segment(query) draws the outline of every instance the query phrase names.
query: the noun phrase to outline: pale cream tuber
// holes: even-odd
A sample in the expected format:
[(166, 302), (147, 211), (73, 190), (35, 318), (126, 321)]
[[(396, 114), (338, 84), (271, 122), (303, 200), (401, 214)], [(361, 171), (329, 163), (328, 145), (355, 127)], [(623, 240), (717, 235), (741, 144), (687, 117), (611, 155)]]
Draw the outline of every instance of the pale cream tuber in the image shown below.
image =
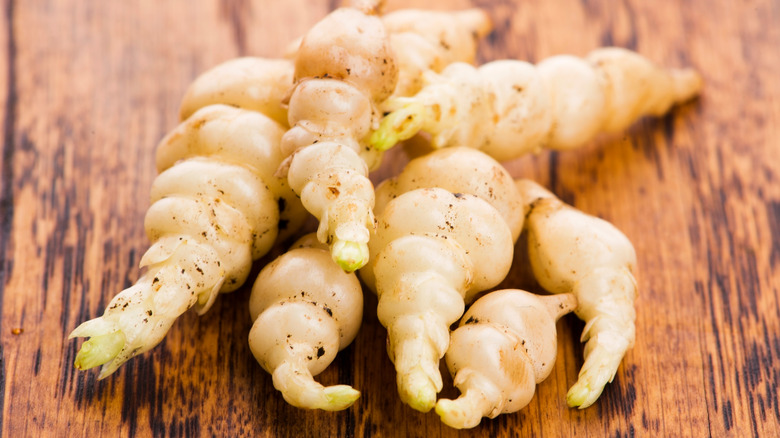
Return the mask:
[[(377, 199), (375, 211), (381, 222), (369, 246), (373, 258), (377, 254), (401, 257), (394, 249), (381, 250), (386, 246), (409, 250), (409, 245), (420, 245), (420, 255), (410, 255), (409, 264), (396, 275), (409, 276), (403, 281), (432, 274), (424, 271), (429, 268), (445, 277), (452, 276), (451, 280), (463, 275), (469, 278), (490, 266), (482, 263), (496, 263), (497, 271), (491, 271), (491, 281), (500, 281), (506, 273), (506, 263), (511, 262), (511, 245), (520, 233), (524, 217), (522, 201), (513, 178), (498, 162), (481, 152), (470, 148), (449, 148), (438, 150), (409, 162), (400, 174), (380, 184), (376, 192)], [(404, 290), (392, 285), (396, 277), (387, 272), (395, 262), (379, 262), (372, 259), (360, 274), (368, 284), (379, 291), (381, 308), (385, 310), (379, 320), (388, 328), (391, 346), (397, 344), (402, 346), (390, 348), (405, 350), (409, 360), (395, 360), (401, 398), (418, 410), (429, 410), (434, 402), (432, 398), (442, 387), (436, 366), (446, 346), (448, 326), (462, 314), (464, 304), (472, 299), (473, 295), (492, 286), (492, 282), (485, 282), (475, 285), (467, 292), (460, 286), (455, 287), (460, 296), (451, 291), (429, 292), (417, 286)], [(420, 197), (415, 208), (420, 211), (405, 210), (408, 218), (395, 213), (386, 221), (386, 210), (393, 207), (400, 196), (412, 190), (437, 187), (433, 193), (455, 193), (454, 198), (461, 199), (465, 194), (477, 196), (482, 202), (470, 201), (469, 208), (490, 204), (485, 214), (499, 214), (504, 224), (493, 221), (496, 227), (493, 233), (503, 233), (504, 225), (509, 230), (509, 238), (497, 237), (495, 242), (480, 241), (481, 236), (471, 233), (465, 224), (470, 213), (464, 209), (446, 213), (456, 205), (425, 204), (425, 196)], [(420, 339), (406, 340), (407, 335), (398, 327), (408, 320), (419, 322), (426, 312), (436, 313), (434, 301), (425, 294), (443, 301), (449, 295), (452, 302), (440, 308), (439, 322), (425, 321), (429, 327), (415, 335)], [(418, 310), (387, 304), (404, 298), (397, 294), (422, 294)], [(480, 261), (464, 265), (465, 272), (455, 273), (446, 269), (459, 269), (453, 264), (453, 257), (464, 257), (463, 250)], [(421, 233), (441, 233), (443, 229), (456, 235), (453, 240), (441, 244), (435, 239), (412, 236)], [(471, 254), (469, 249), (460, 245), (495, 245), (495, 253), (484, 259), (481, 254)], [(417, 222), (423, 214), (434, 215), (435, 220), (428, 222)], [(402, 226), (410, 236), (396, 233), (389, 228)], [(390, 276), (384, 280), (381, 290), (376, 275)], [(446, 214), (457, 214), (461, 223), (449, 218)], [(442, 257), (451, 259), (435, 269)], [(419, 257), (434, 257), (431, 261), (422, 262)], [(441, 208), (439, 212), (423, 212), (433, 208)], [(431, 376), (426, 384), (425, 371)], [(415, 359), (413, 354), (419, 354), (423, 359)], [(392, 318), (396, 318), (402, 322), (392, 323)], [(450, 239), (446, 233), (439, 238)], [(389, 244), (394, 238), (400, 241)], [(423, 383), (415, 383), (415, 378)]]
[(274, 387), (281, 392), (285, 400), (296, 407), (334, 411), (348, 408), (361, 394), (348, 385), (323, 386), (312, 378), (323, 371), (334, 359), (338, 351), (346, 347), (355, 338), (361, 322), (363, 306), (362, 290), (355, 274), (344, 272), (331, 258), (327, 246), (321, 245), (310, 237), (304, 237), (289, 251), (266, 266), (255, 281), (250, 299), (250, 313), (254, 322), (249, 335), (249, 343), (252, 353), (264, 369), (272, 374)]
[(138, 282), (113, 298), (102, 316), (83, 323), (72, 332), (70, 337), (91, 337), (82, 346), (76, 358), (75, 367), (82, 369), (103, 365), (99, 378), (108, 376), (127, 360), (150, 349), (160, 342), (177, 317), (194, 305), (202, 314), (212, 305), (218, 293), (232, 291), (242, 285), (249, 273), (253, 260), (265, 254), (279, 235), (288, 235), (302, 225), (306, 215), (299, 202), (284, 180), (273, 176), (283, 157), (278, 147), (285, 128), (260, 113), (221, 105), (212, 105), (199, 110), (162, 140), (157, 150), (157, 168), (162, 172), (153, 183), (150, 207), (145, 218), (145, 228), (152, 245), (142, 258), (140, 266), (148, 268)]
[(511, 231), (498, 211), (487, 202), (474, 195), (450, 192), (440, 188), (413, 190), (400, 195), (388, 203), (377, 217), (377, 228), (369, 243), (371, 259), (368, 265), (360, 271), (363, 279), (378, 295), (378, 318), (388, 332), (388, 353), (395, 366), (400, 399), (415, 409), (425, 412), (431, 409), (442, 386), (439, 363), (449, 344), (449, 326), (460, 318), (467, 302), (472, 300), (476, 294), (496, 285), (505, 277), (511, 265), (513, 246)]
[(379, 129), (371, 135), (371, 145), (383, 150), (421, 130), (431, 134), (434, 147), (467, 146), (482, 150), (502, 162), (543, 148), (568, 149), (577, 147), (592, 139), (600, 132), (618, 132), (624, 130), (641, 116), (661, 116), (672, 106), (689, 100), (699, 94), (702, 84), (701, 76), (693, 70), (663, 70), (638, 54), (621, 48), (603, 48), (594, 51), (584, 59), (566, 55), (551, 57), (535, 66), (523, 61), (502, 60), (488, 63), (477, 68), (464, 63), (452, 63), (440, 74), (426, 73), (426, 86), (414, 96), (390, 99), (383, 104), (383, 110), (394, 111), (384, 118)]
[(198, 76), (188, 88), (180, 105), (180, 119), (185, 120), (200, 108), (214, 104), (224, 104), (260, 112), (287, 128), (287, 109), (282, 103), (293, 82), (294, 67), (292, 61), (285, 59), (271, 59), (256, 57), (242, 57), (229, 60), (215, 66)]
[(529, 180), (518, 180), (517, 185), (526, 203), (526, 216), (525, 229), (528, 234), (528, 250), (533, 273), (541, 286), (552, 293), (574, 293), (579, 303), (575, 312), (586, 324), (580, 339), (585, 343), (584, 362), (577, 381), (568, 392), (567, 401), (570, 406), (584, 408), (590, 406), (599, 396), (608, 382), (612, 381), (626, 351), (633, 346), (635, 339), (635, 301), (637, 294), (637, 285), (634, 275), (636, 268), (636, 254), (628, 238), (611, 224), (601, 219), (588, 215), (565, 204), (539, 185)]
[(409, 162), (399, 175), (384, 181), (377, 187), (375, 213), (381, 214), (388, 202), (401, 194), (414, 189), (435, 187), (442, 188), (454, 193), (465, 193), (475, 195), (491, 204), (501, 215), (510, 229), (513, 241), (517, 239), (521, 231), (524, 217), (523, 203), (514, 180), (507, 170), (494, 159), (480, 151), (465, 147), (455, 147), (435, 150)]
[[(396, 59), (399, 71), (397, 84), (391, 96), (397, 97), (414, 95), (424, 86), (423, 74), (428, 71), (439, 72), (452, 63), (459, 62), (474, 63), (479, 40), (486, 36), (492, 29), (492, 24), (486, 12), (477, 8), (455, 11), (439, 11), (415, 9), (403, 9), (381, 14), (380, 18), (389, 36), (389, 42)], [(294, 58), (302, 40), (298, 39), (286, 47), (285, 58)], [(371, 7), (362, 7), (363, 10), (372, 11)]]
[(318, 238), (330, 245), (334, 260), (348, 272), (357, 269), (366, 263), (369, 257), (366, 244), (375, 221), (372, 212), (374, 204), (373, 187), (368, 179), (368, 172), (380, 163), (382, 152), (367, 146), (368, 136), (376, 128), (381, 117), (378, 106), (392, 94), (410, 94), (418, 89), (420, 72), (430, 69), (439, 70), (451, 61), (473, 61), (477, 39), (489, 32), (490, 24), (484, 12), (473, 10), (451, 13), (410, 10), (394, 12), (380, 18), (367, 9), (342, 8), (333, 12), (311, 29), (296, 47), (294, 85), (290, 98), (288, 116), (290, 128), (283, 141), (285, 150), (292, 154), (287, 175), (291, 185), (300, 196), (306, 208), (320, 220)]
[(300, 197), (306, 209), (320, 220), (318, 238), (329, 245), (335, 261), (346, 271), (352, 271), (364, 265), (368, 259), (367, 241), (373, 225), (374, 190), (368, 175), (369, 168), (378, 165), (380, 153), (361, 144), (379, 118), (376, 105), (390, 95), (395, 87), (398, 71), (386, 33), (379, 18), (352, 8), (342, 8), (334, 11), (318, 23), (302, 39), (295, 61), (294, 86), (289, 100), (288, 117), (291, 128), (283, 137), (283, 149), (292, 155), (286, 175), (291, 186)]
[(455, 428), (471, 428), (478, 425), (482, 417), (495, 418), (498, 414), (515, 412), (526, 406), (534, 395), (536, 385), (548, 377), (552, 371), (557, 353), (557, 336), (555, 322), (576, 307), (577, 299), (571, 294), (540, 296), (520, 290), (503, 290), (492, 292), (475, 301), (463, 317), (458, 328), (451, 335), (451, 342), (445, 357), (448, 368), (461, 395), (455, 400), (439, 399), (436, 405), (436, 411), (444, 423)]

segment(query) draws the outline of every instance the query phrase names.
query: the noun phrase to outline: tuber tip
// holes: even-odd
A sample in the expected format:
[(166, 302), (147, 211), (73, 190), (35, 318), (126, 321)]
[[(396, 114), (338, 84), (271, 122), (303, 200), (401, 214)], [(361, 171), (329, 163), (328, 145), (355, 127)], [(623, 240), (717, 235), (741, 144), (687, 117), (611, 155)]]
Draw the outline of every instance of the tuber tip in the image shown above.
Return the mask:
[(369, 139), (370, 146), (380, 151), (384, 151), (389, 149), (399, 142), (410, 138), (419, 132), (423, 126), (424, 114), (425, 108), (421, 103), (412, 101), (406, 104), (399, 109), (393, 111), (383, 118), (378, 129), (372, 133)]
[(570, 389), (567, 394), (567, 402), (570, 407), (586, 408), (593, 404), (600, 396), (606, 385), (612, 381), (625, 353), (629, 346), (629, 341), (615, 333), (605, 332), (599, 332), (590, 338), (586, 347), (585, 362), (579, 374), (578, 380)]
[(593, 390), (589, 387), (587, 383), (580, 380), (571, 387), (567, 393), (566, 399), (568, 406), (573, 408), (576, 407), (580, 409), (584, 409), (592, 405), (601, 393), (600, 391), (594, 395)]
[(473, 408), (473, 406), (467, 406), (466, 400), (462, 394), (457, 400), (442, 399), (438, 400), (435, 407), (435, 411), (443, 423), (450, 427), (457, 429), (463, 429), (476, 427), (480, 422), (482, 417), (481, 412)]
[(672, 76), (674, 83), (674, 98), (676, 103), (682, 103), (693, 99), (701, 93), (704, 83), (702, 76), (698, 71), (691, 69), (681, 69), (679, 70), (672, 70)]
[(435, 406), (437, 398), (438, 391), (434, 384), (426, 374), (420, 370), (420, 372), (411, 373), (407, 375), (405, 379), (399, 381), (399, 392), (403, 401), (412, 408), (420, 412), (428, 412)]
[(408, 405), (419, 412), (428, 412), (435, 406), (436, 400), (436, 390), (431, 386), (424, 386), (426, 387), (419, 388), (414, 397), (410, 398), (408, 401)]
[(369, 261), (369, 253), (367, 244), (365, 243), (337, 240), (332, 244), (331, 252), (333, 259), (345, 272), (352, 272), (364, 266)]
[(124, 346), (126, 341), (124, 334), (120, 330), (102, 335), (95, 336), (84, 342), (77, 354), (74, 363), (75, 368), (82, 370), (88, 369), (102, 365), (111, 361), (117, 356)]
[(274, 387), (281, 392), (285, 400), (292, 405), (300, 408), (311, 409), (318, 409), (328, 411), (336, 411), (345, 409), (352, 405), (360, 395), (360, 392), (347, 385), (336, 385), (326, 387), (315, 381), (309, 370), (303, 364), (295, 362), (284, 362), (272, 372)]
[(336, 385), (334, 386), (326, 387), (324, 391), (327, 402), (325, 405), (321, 407), (323, 410), (334, 411), (346, 409), (353, 404), (360, 396), (360, 392), (347, 385)]

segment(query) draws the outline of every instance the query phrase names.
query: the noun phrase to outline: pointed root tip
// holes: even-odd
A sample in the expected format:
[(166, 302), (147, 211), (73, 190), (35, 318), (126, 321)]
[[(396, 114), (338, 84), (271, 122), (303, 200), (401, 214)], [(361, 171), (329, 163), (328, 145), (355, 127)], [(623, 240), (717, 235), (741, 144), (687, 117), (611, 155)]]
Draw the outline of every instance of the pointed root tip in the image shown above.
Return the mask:
[(567, 403), (569, 407), (574, 408), (584, 409), (592, 405), (599, 397), (603, 389), (603, 387), (596, 391), (587, 386), (589, 384), (579, 381), (569, 389), (566, 397)]
[(85, 370), (105, 364), (113, 360), (121, 351), (124, 347), (126, 341), (124, 334), (120, 331), (116, 331), (110, 333), (93, 337), (83, 343), (76, 356), (74, 363), (75, 368), (81, 370)]
[[(596, 330), (587, 342), (585, 353), (585, 361), (579, 374), (578, 381), (568, 390), (567, 401), (570, 407), (577, 407), (583, 409), (593, 404), (599, 397), (608, 383), (612, 382), (623, 358), (632, 341), (626, 338), (624, 333), (613, 331), (600, 331)], [(587, 324), (583, 333), (590, 330)]]
[(675, 82), (675, 87), (676, 101), (682, 103), (694, 99), (700, 94), (704, 84), (703, 78), (698, 71), (691, 69), (681, 69), (674, 72)]
[(399, 142), (411, 138), (422, 129), (424, 109), (423, 104), (416, 102), (409, 102), (399, 109), (392, 112), (383, 118), (378, 129), (372, 133), (369, 139), (369, 144), (375, 149), (381, 151), (385, 151), (389, 149)]
[(606, 362), (602, 362), (595, 372), (588, 368), (584, 368), (580, 373), (579, 379), (569, 390), (567, 394), (567, 404), (571, 407), (577, 407), (581, 409), (589, 407), (599, 398), (605, 387), (611, 381), (615, 374), (614, 370), (617, 365), (612, 366)]
[(414, 396), (407, 400), (407, 404), (412, 408), (420, 412), (427, 412), (431, 410), (435, 405), (436, 401), (436, 393), (434, 389), (430, 387), (421, 388)]
[(421, 381), (414, 384), (409, 384), (404, 387), (399, 388), (402, 396), (402, 401), (414, 409), (420, 412), (428, 412), (435, 406), (438, 392), (432, 382), (426, 378), (425, 381)]
[(321, 409), (331, 411), (343, 410), (351, 406), (360, 396), (360, 392), (347, 385), (337, 385), (335, 386), (326, 387), (324, 391), (327, 402)]
[(368, 247), (366, 243), (344, 241), (337, 240), (333, 245), (331, 251), (333, 260), (346, 272), (352, 272), (364, 266), (369, 261), (369, 256)]
[(474, 412), (464, 408), (458, 400), (440, 399), (435, 406), (435, 411), (443, 423), (450, 427), (457, 429), (464, 429), (476, 427), (480, 423), (481, 417)]

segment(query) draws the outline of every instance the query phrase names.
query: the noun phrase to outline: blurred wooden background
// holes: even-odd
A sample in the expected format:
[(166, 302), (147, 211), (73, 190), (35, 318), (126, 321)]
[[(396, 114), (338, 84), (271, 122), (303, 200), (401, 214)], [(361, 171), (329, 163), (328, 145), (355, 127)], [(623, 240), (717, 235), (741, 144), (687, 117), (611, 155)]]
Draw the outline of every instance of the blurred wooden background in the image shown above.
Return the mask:
[[(4, 436), (466, 436), (442, 425), (434, 413), (420, 414), (399, 403), (392, 366), (385, 354), (384, 329), (375, 321), (374, 298), (367, 299), (364, 325), (357, 339), (319, 379), (355, 385), (364, 394), (352, 408), (340, 413), (301, 411), (287, 405), (248, 351), (248, 288), (222, 297), (207, 315), (184, 314), (158, 348), (131, 361), (108, 379), (96, 381), (97, 371), (78, 372), (71, 366), (79, 343), (65, 338), (78, 323), (101, 314), (109, 298), (138, 279), (138, 261), (148, 245), (142, 225), (154, 171), (154, 147), (177, 122), (178, 101), (193, 78), (216, 63), (241, 55), (279, 56), (282, 47), (331, 10), (336, 2), (248, 0), (92, 1), (62, 0), (2, 0), (0, 11), (0, 116), (3, 144), (0, 159), (0, 427)], [(508, 164), (514, 175), (534, 178), (580, 209), (613, 222), (632, 239), (640, 259), (637, 343), (596, 405), (583, 411), (566, 408), (564, 397), (581, 364), (580, 322), (570, 316), (559, 322), (559, 359), (552, 376), (540, 386), (532, 403), (521, 412), (482, 422), (469, 436), (780, 436), (780, 305), (780, 0), (601, 1), (389, 0), (387, 9), (484, 7), (494, 20), (495, 32), (482, 44), (480, 61), (510, 57), (535, 61), (561, 52), (582, 55), (603, 44), (632, 48), (664, 66), (695, 66), (707, 82), (703, 97), (660, 119), (642, 120), (622, 136), (602, 138), (576, 151), (526, 157)], [(397, 171), (406, 159), (399, 153), (390, 156), (376, 179)], [(506, 285), (528, 285), (519, 259)]]

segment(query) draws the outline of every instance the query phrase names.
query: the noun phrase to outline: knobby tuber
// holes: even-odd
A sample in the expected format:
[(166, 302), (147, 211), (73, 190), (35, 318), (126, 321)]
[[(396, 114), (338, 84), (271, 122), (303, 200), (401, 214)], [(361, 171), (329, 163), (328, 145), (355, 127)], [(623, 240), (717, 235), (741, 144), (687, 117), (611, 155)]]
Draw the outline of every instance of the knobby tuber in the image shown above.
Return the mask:
[(348, 385), (323, 386), (312, 378), (323, 371), (334, 359), (338, 351), (346, 347), (355, 338), (362, 318), (363, 300), (361, 286), (354, 273), (346, 273), (331, 259), (328, 248), (309, 236), (304, 236), (293, 248), (263, 268), (254, 284), (250, 298), (250, 313), (254, 322), (249, 335), (250, 349), (262, 367), (272, 375), (274, 387), (282, 393), (285, 400), (296, 407), (334, 411), (348, 408), (361, 394)]
[(381, 153), (361, 144), (379, 118), (376, 105), (390, 95), (395, 88), (398, 72), (386, 32), (378, 17), (353, 8), (339, 8), (317, 23), (303, 38), (295, 58), (294, 86), (289, 99), (288, 118), (291, 129), (284, 134), (283, 148), (291, 156), (285, 173), (291, 186), (301, 198), (303, 206), (321, 221), (316, 234), (320, 241), (329, 245), (334, 259), (345, 271), (353, 271), (364, 265), (368, 259), (369, 230), (373, 228), (374, 187), (368, 177), (369, 169), (378, 164)]
[(577, 147), (592, 139), (600, 132), (620, 132), (642, 116), (664, 114), (674, 105), (687, 101), (698, 94), (702, 85), (701, 77), (694, 70), (667, 70), (659, 68), (637, 53), (622, 48), (602, 48), (594, 51), (583, 59), (567, 55), (553, 56), (535, 66), (524, 61), (508, 60), (495, 61), (477, 67), (464, 63), (452, 63), (439, 74), (426, 72), (427, 85), (415, 96), (390, 99), (383, 104), (383, 110), (392, 112), (384, 118), (379, 129), (372, 134), (371, 144), (382, 151), (422, 130), (430, 134), (434, 147), (467, 146), (482, 150), (502, 162), (543, 148), (568, 149)]
[(360, 275), (378, 295), (377, 317), (388, 330), (388, 354), (395, 365), (399, 393), (402, 401), (423, 412), (431, 410), (443, 385), (438, 364), (449, 344), (449, 328), (463, 313), (466, 303), (477, 294), (498, 284), (508, 273), (513, 253), (513, 242), (510, 229), (498, 211), (487, 202), (474, 195), (450, 192), (440, 188), (410, 190), (390, 201), (377, 217), (377, 228), (369, 243), (371, 259)]
[(584, 362), (577, 381), (568, 392), (567, 401), (570, 406), (584, 408), (590, 406), (600, 395), (606, 384), (612, 380), (626, 351), (633, 346), (635, 339), (635, 301), (637, 294), (637, 285), (634, 275), (636, 268), (636, 254), (628, 238), (609, 222), (586, 214), (565, 204), (539, 185), (529, 180), (518, 180), (517, 185), (526, 203), (526, 219), (524, 227), (528, 234), (528, 250), (533, 273), (541, 286), (552, 293), (573, 293), (579, 301), (575, 314), (586, 323), (581, 339), (585, 343)]
[(147, 270), (136, 283), (113, 298), (102, 316), (83, 323), (70, 333), (70, 337), (91, 337), (81, 345), (74, 364), (80, 370), (103, 365), (99, 377), (104, 378), (133, 356), (143, 353), (159, 343), (178, 316), (193, 306), (202, 314), (212, 305), (218, 293), (233, 291), (244, 283), (253, 261), (266, 253), (279, 235), (288, 236), (303, 224), (306, 215), (299, 201), (284, 180), (273, 175), (283, 159), (279, 145), (284, 128), (261, 113), (222, 105), (211, 105), (199, 110), (162, 140), (157, 149), (157, 166), (160, 173), (153, 183), (150, 205), (143, 225), (152, 244), (139, 263)]
[(388, 350), (396, 366), (399, 392), (403, 401), (418, 410), (426, 411), (434, 406), (436, 394), (443, 387), (437, 365), (447, 347), (449, 328), (462, 314), (466, 303), (471, 301), (476, 294), (494, 286), (505, 277), (512, 258), (512, 247), (521, 230), (523, 221), (523, 205), (515, 183), (510, 174), (498, 162), (481, 152), (470, 148), (447, 148), (410, 161), (399, 175), (384, 182), (377, 187), (376, 213), (378, 218), (378, 226), (369, 244), (371, 259), (366, 267), (360, 271), (361, 276), (379, 295), (378, 315), (381, 323), (388, 328)]
[[(398, 61), (399, 77), (393, 96), (408, 96), (417, 92), (422, 86), (422, 73), (429, 70), (438, 72), (453, 62), (474, 62), (478, 40), (486, 35), (491, 29), (490, 21), (484, 11), (477, 9), (469, 9), (461, 11), (431, 11), (411, 9), (403, 9), (381, 16), (381, 20), (389, 34), (390, 42)], [(197, 77), (187, 90), (180, 106), (180, 119), (185, 120), (200, 108), (213, 104), (225, 104), (261, 112), (284, 126), (288, 124), (287, 107), (283, 103), (293, 84), (294, 64), (290, 58), (294, 58), (301, 41), (292, 44), (286, 59), (273, 59), (247, 56), (228, 60), (211, 68)]]
[(557, 353), (557, 336), (555, 322), (576, 307), (577, 299), (571, 294), (540, 296), (520, 290), (503, 290), (492, 292), (475, 301), (463, 317), (457, 329), (452, 332), (450, 345), (445, 357), (448, 368), (461, 395), (455, 400), (439, 399), (436, 405), (436, 412), (447, 425), (456, 428), (472, 428), (479, 424), (482, 417), (495, 418), (498, 414), (515, 412), (526, 406), (534, 395), (536, 385), (548, 377), (553, 369)]
[[(485, 13), (473, 10), (456, 13), (440, 13), (416, 11), (400, 11), (381, 18), (363, 10), (342, 7), (328, 15), (305, 35), (296, 49), (294, 83), (289, 100), (288, 119), (291, 129), (284, 135), (283, 146), (291, 155), (286, 172), (291, 186), (300, 196), (305, 207), (321, 221), (317, 233), (319, 240), (330, 245), (334, 259), (346, 272), (358, 269), (368, 261), (367, 243), (374, 224), (374, 190), (367, 173), (380, 164), (382, 152), (367, 145), (369, 135), (378, 125), (381, 115), (377, 107), (392, 94), (407, 94), (416, 91), (416, 79), (423, 70), (444, 68), (445, 63), (455, 60), (473, 60), (477, 40), (491, 28)], [(456, 30), (451, 28), (452, 22), (462, 25)], [(399, 76), (403, 81), (398, 89)], [(425, 29), (429, 21), (432, 28)]]

